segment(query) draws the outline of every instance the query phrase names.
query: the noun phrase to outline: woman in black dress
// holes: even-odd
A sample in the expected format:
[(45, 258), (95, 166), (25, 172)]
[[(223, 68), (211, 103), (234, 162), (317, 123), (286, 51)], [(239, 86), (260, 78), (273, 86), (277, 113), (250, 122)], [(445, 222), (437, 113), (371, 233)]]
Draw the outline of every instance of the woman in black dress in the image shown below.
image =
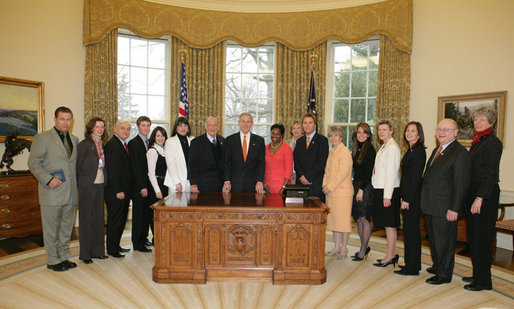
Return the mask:
[(167, 138), (167, 134), (164, 128), (158, 125), (152, 132), (149, 141), (149, 148), (146, 154), (148, 165), (148, 176), (152, 185), (153, 193), (148, 195), (151, 197), (151, 204), (152, 204), (168, 195), (168, 187), (163, 184), (167, 169), (164, 148), (164, 144)]
[(354, 195), (352, 209), (352, 215), (357, 224), (358, 232), (360, 237), (361, 243), (360, 251), (351, 257), (353, 261), (361, 261), (366, 257), (370, 250), (368, 244), (371, 234), (371, 226), (370, 222), (371, 216), (371, 211), (373, 203), (373, 188), (371, 184), (371, 179), (375, 158), (376, 152), (372, 144), (372, 134), (369, 125), (361, 122), (356, 126), (352, 135), (353, 147), (352, 146), (353, 167), (354, 173), (353, 177)]
[(85, 264), (89, 264), (93, 263), (92, 258), (106, 259), (105, 251), (104, 236), (104, 173), (105, 159), (103, 149), (103, 141), (106, 136), (105, 124), (104, 120), (98, 117), (94, 117), (86, 125), (85, 139), (80, 142), (77, 147), (77, 156), (76, 173), (79, 196), (79, 234), (80, 252), (79, 257)]
[(418, 275), (421, 268), (421, 241), (419, 224), (421, 211), (420, 204), (422, 177), (426, 161), (426, 153), (424, 143), (424, 134), (422, 125), (418, 122), (412, 121), (407, 124), (404, 131), (404, 140), (408, 144), (409, 148), (403, 157), (401, 163), (402, 174), (400, 184), (401, 209), (403, 209), (404, 221), (404, 232), (405, 266), (400, 266), (401, 269), (393, 272), (402, 275)]
[(468, 282), (463, 288), (472, 291), (490, 290), (492, 286), (491, 275), (491, 263), (495, 225), (500, 192), (499, 185), (499, 168), (503, 147), (501, 142), (496, 135), (493, 127), (497, 118), (496, 110), (490, 106), (481, 105), (473, 110), (471, 117), (474, 121), (474, 127), (477, 135), (473, 137), (473, 141), (470, 151), (472, 164), (471, 183), (467, 199), (466, 216), (469, 246), (473, 270), (473, 277), (463, 277), (463, 281)]

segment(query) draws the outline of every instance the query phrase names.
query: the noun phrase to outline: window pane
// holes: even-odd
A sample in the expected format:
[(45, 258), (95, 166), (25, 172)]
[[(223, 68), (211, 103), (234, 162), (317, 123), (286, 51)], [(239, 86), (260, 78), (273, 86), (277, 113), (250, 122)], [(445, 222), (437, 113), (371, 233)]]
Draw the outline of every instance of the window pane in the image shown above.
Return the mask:
[(364, 97), (366, 96), (367, 76), (367, 72), (353, 72), (352, 75), (352, 79), (351, 96), (354, 97)]
[(239, 74), (226, 74), (225, 92), (225, 96), (229, 98), (238, 97), (239, 97), (240, 93), (241, 85), (241, 75)]
[(160, 95), (164, 95), (165, 93), (165, 72), (164, 70), (156, 69), (149, 69), (148, 72), (148, 77), (149, 81), (148, 86), (148, 93), (151, 94)]
[(238, 122), (239, 118), (239, 116), (243, 111), (242, 112), (242, 107), (239, 99), (225, 99), (225, 120), (229, 122)]
[(349, 97), (349, 89), (350, 73), (348, 72), (343, 72), (345, 73), (337, 74), (335, 76), (335, 81), (334, 85), (335, 87), (335, 91), (334, 96), (337, 98), (345, 97)]
[(147, 40), (133, 39), (131, 39), (131, 51), (130, 64), (136, 66), (147, 66)]
[(165, 45), (159, 42), (149, 42), (148, 49), (148, 57), (149, 55), (148, 65), (149, 67), (165, 69)]
[(128, 38), (122, 37), (118, 37), (118, 64), (122, 64), (127, 65), (129, 64), (129, 57), (130, 53), (129, 52), (130, 46), (130, 42)]
[(238, 132), (239, 130), (239, 126), (236, 124), (227, 124), (229, 125), (225, 125), (225, 136), (228, 136)]
[(257, 65), (258, 49), (250, 48), (244, 48), (242, 52), (243, 62), (243, 72), (257, 72)]
[(376, 97), (377, 93), (377, 87), (378, 75), (378, 71), (370, 71), (369, 74), (369, 81), (368, 92), (368, 96), (372, 97)]
[(152, 120), (162, 121), (166, 121), (167, 115), (166, 107), (164, 99), (164, 96), (148, 96), (148, 116)]
[(368, 55), (368, 49), (367, 44), (357, 44), (353, 46), (352, 47), (352, 69), (355, 70), (363, 70), (367, 69)]
[(260, 125), (256, 125), (254, 124), (251, 131), (256, 134), (259, 135), (265, 139), (265, 143), (269, 143), (270, 141), (270, 127), (272, 126)]
[(131, 119), (135, 119), (142, 115), (147, 115), (147, 96), (145, 95), (131, 95), (131, 100), (130, 117)]
[(365, 121), (366, 104), (366, 100), (364, 99), (352, 99), (351, 102), (351, 117), (350, 122), (361, 122)]
[(143, 94), (147, 92), (147, 69), (145, 68), (132, 67), (131, 69), (130, 80), (130, 92), (133, 93)]
[(367, 122), (372, 122), (373, 124), (376, 120), (375, 121), (376, 113), (376, 99), (374, 98), (372, 99), (368, 99), (368, 105), (367, 118)]
[(265, 74), (267, 75), (259, 75), (258, 90), (257, 97), (262, 98), (273, 98), (273, 75), (269, 74)]
[(349, 122), (348, 121), (348, 113), (349, 109), (348, 106), (349, 100), (335, 100), (334, 107), (334, 122), (339, 123)]
[(379, 54), (379, 41), (371, 41), (369, 45), (370, 47), (370, 55), (369, 68), (372, 69), (378, 69), (378, 65), (379, 61), (378, 62)]
[(243, 74), (242, 77), (242, 83), (240, 93), (240, 97), (245, 98), (259, 97), (258, 96), (257, 89), (257, 75), (255, 74)]
[(273, 104), (272, 100), (259, 100), (257, 106), (257, 111), (258, 115), (257, 120), (254, 120), (255, 123), (272, 123), (273, 121)]
[(340, 72), (344, 70), (350, 70), (351, 66), (350, 64), (351, 58), (351, 48), (348, 46), (338, 46), (335, 48), (334, 55), (334, 71), (336, 72)]
[(240, 48), (227, 47), (226, 52), (226, 72), (240, 72), (241, 70), (241, 53), (242, 49)]
[(273, 53), (273, 49), (271, 48), (260, 48), (259, 51), (259, 58), (260, 56), (259, 62), (260, 66), (259, 67), (259, 71), (264, 72), (272, 72), (273, 70), (273, 59), (274, 61)]

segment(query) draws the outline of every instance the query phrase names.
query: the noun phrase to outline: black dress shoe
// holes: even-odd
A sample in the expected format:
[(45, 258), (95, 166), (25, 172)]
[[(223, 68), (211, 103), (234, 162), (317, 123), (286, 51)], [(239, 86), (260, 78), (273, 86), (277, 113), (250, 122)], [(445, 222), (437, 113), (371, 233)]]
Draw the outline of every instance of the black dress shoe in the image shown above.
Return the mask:
[(430, 267), (426, 269), (427, 272), (433, 274), (435, 274), (436, 273), (434, 268), (432, 267)]
[(153, 246), (154, 245), (153, 242), (151, 242), (147, 240), (145, 243), (145, 246)]
[(120, 246), (119, 252), (123, 252), (121, 253), (125, 252), (129, 252), (131, 250), (127, 248), (121, 248)]
[(85, 259), (83, 260), (84, 264), (92, 264), (93, 263), (92, 259)]
[(69, 268), (62, 262), (57, 264), (51, 265), (47, 264), (47, 268), (57, 272), (67, 271)]
[(426, 284), (427, 283), (434, 285), (437, 285), (449, 283), (451, 282), (451, 279), (446, 279), (441, 277), (437, 275), (426, 280)]
[(492, 285), (484, 285), (476, 283), (471, 283), (464, 286), (464, 289), (471, 291), (475, 291), (490, 290), (492, 289)]
[(148, 248), (144, 247), (137, 247), (139, 248), (134, 248), (134, 251), (145, 252), (152, 252), (152, 250)]
[(61, 262), (65, 265), (70, 269), (77, 267), (77, 264), (68, 260), (64, 260), (66, 261)]
[(94, 259), (106, 259), (109, 257), (107, 255), (103, 255), (101, 256), (91, 257)]
[(419, 274), (419, 272), (413, 273), (409, 273), (404, 269), (406, 268), (402, 268), (399, 270), (394, 271), (395, 274), (397, 274), (405, 276), (418, 276)]
[(472, 277), (462, 277), (462, 281), (468, 283), (472, 283), (474, 280), (475, 279), (471, 276)]
[(125, 256), (119, 252), (114, 252), (116, 253), (110, 253), (111, 256), (117, 258), (122, 258)]

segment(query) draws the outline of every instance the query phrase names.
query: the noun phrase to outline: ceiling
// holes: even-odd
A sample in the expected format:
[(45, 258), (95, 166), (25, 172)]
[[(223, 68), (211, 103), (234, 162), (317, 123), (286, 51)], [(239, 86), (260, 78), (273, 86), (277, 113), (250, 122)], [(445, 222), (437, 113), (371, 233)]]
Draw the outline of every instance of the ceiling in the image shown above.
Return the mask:
[(336, 9), (375, 3), (384, 1), (386, 0), (273, 0), (188, 0), (144, 0), (144, 1), (176, 6), (195, 9), (199, 9), (232, 12), (249, 12), (253, 13), (260, 12), (274, 13), (281, 12), (291, 12), (312, 11)]

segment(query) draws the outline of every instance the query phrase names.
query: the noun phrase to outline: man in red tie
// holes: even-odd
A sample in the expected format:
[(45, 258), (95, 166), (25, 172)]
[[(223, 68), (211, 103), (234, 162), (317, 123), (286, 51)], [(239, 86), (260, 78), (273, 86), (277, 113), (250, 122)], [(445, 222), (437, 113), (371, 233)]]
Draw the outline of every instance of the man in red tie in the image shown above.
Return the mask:
[(226, 193), (231, 192), (250, 192), (263, 193), (263, 184), (265, 168), (265, 145), (262, 137), (250, 132), (253, 125), (253, 117), (248, 113), (242, 113), (239, 118), (240, 132), (233, 134), (226, 138), (225, 150), (224, 179), (225, 180), (222, 191)]
[(421, 209), (424, 214), (427, 228), (427, 234), (430, 244), (433, 266), (426, 270), (435, 275), (425, 281), (428, 283), (437, 285), (451, 282), (453, 272), (455, 248), (457, 233), (457, 221), (459, 212), (462, 208), (470, 182), (471, 162), (469, 153), (456, 139), (458, 131), (457, 124), (453, 119), (443, 119), (437, 126), (436, 135), (440, 146), (434, 149), (426, 167), (423, 179), (421, 198)]
[(130, 135), (130, 123), (125, 120), (121, 120), (116, 123), (114, 130), (114, 135), (107, 143), (104, 149), (105, 161), (106, 186), (104, 195), (107, 209), (106, 244), (108, 254), (114, 257), (119, 258), (124, 257), (123, 252), (129, 251), (129, 249), (121, 248), (119, 244), (126, 222), (131, 192), (131, 170), (129, 156), (130, 155), (126, 140)]

